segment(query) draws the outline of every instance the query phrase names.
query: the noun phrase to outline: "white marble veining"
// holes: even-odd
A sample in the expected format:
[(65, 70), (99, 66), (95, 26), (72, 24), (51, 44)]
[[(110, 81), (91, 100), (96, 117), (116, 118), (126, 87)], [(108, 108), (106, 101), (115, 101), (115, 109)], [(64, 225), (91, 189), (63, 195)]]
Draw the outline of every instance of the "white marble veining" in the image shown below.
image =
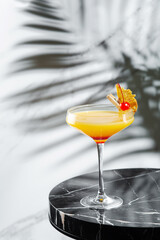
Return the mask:
[[(52, 189), (49, 197), (50, 203), (50, 216), (51, 222), (60, 228), (60, 222), (55, 223), (54, 218), (60, 216), (64, 231), (69, 231), (64, 227), (70, 225), (69, 218), (67, 221), (67, 216), (69, 216), (73, 219), (71, 229), (73, 226), (74, 219), (84, 221), (84, 228), (87, 227), (87, 222), (96, 223), (106, 225), (129, 227), (133, 228), (135, 227), (144, 229), (148, 227), (151, 228), (160, 226), (160, 204), (159, 206), (160, 194), (157, 190), (159, 186), (160, 182), (159, 183), (160, 170), (148, 169), (122, 169), (120, 170), (106, 171), (104, 177), (105, 192), (111, 191), (113, 195), (119, 194), (118, 196), (122, 198), (124, 203), (121, 207), (109, 210), (102, 209), (98, 210), (93, 208), (82, 207), (80, 203), (81, 198), (87, 195), (91, 195), (97, 191), (97, 187), (94, 183), (98, 180), (98, 175), (96, 178), (96, 173), (85, 175), (66, 181)], [(82, 187), (86, 184), (86, 178), (88, 181), (88, 185), (93, 184), (92, 187), (86, 188)], [(66, 194), (65, 186), (68, 186), (68, 190)], [(72, 190), (73, 186), (78, 190)], [(72, 199), (68, 198), (69, 194)], [(54, 209), (56, 209), (56, 213), (54, 213)], [(109, 180), (106, 180), (108, 176)], [(63, 189), (61, 186), (63, 183)], [(75, 224), (79, 224), (76, 221)], [(145, 181), (146, 188), (144, 185)]]

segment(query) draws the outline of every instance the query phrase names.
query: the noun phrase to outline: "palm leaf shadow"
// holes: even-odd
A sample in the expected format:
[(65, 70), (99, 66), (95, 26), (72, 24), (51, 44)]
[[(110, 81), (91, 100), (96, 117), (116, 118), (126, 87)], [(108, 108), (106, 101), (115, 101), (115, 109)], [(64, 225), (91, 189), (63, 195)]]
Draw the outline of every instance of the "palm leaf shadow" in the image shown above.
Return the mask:
[[(34, 0), (24, 12), (30, 15), (34, 19), (38, 19), (38, 23), (24, 23), (23, 28), (47, 34), (47, 37), (26, 40), (19, 43), (14, 47), (18, 48), (27, 46), (34, 47), (38, 47), (40, 50), (38, 54), (34, 53), (15, 60), (13, 64), (13, 70), (9, 74), (18, 74), (24, 72), (29, 72), (32, 70), (45, 70), (49, 69), (62, 71), (64, 72), (69, 70), (71, 74), (68, 78), (64, 76), (59, 78), (54, 76), (48, 83), (48, 79), (44, 80), (44, 85), (40, 84), (36, 87), (32, 86), (29, 90), (25, 90), (14, 94), (10, 98), (14, 103), (15, 107), (33, 106), (37, 104), (47, 104), (50, 102), (58, 104), (61, 99), (70, 97), (74, 94), (83, 93), (89, 90), (94, 90), (84, 99), (80, 99), (78, 104), (101, 102), (104, 98), (106, 94), (106, 90), (112, 86), (117, 82), (126, 82), (131, 89), (135, 92), (139, 101), (143, 99), (137, 115), (142, 117), (144, 121), (138, 125), (147, 130), (146, 136), (150, 136), (155, 142), (155, 148), (150, 150), (160, 151), (160, 137), (158, 133), (160, 117), (154, 114), (158, 111), (157, 107), (154, 109), (150, 107), (149, 102), (151, 98), (158, 103), (159, 95), (158, 90), (156, 96), (147, 95), (145, 91), (146, 88), (154, 85), (154, 80), (159, 78), (159, 70), (155, 69), (143, 69), (135, 67), (131, 58), (122, 52), (122, 59), (118, 61), (112, 57), (113, 65), (111, 69), (107, 65), (108, 55), (110, 58), (110, 46), (107, 40), (103, 40), (93, 48), (90, 48), (77, 38), (77, 33), (71, 24), (70, 20), (62, 6), (56, 2), (42, 1)], [(23, 122), (22, 126), (26, 131), (35, 132), (46, 131), (52, 129), (57, 129), (65, 125), (65, 117), (66, 111), (71, 105), (71, 103), (60, 108), (60, 110), (54, 109), (54, 111), (40, 117), (29, 119)], [(108, 70), (120, 72), (118, 77), (108, 78), (106, 74)], [(119, 137), (118, 141), (123, 141), (134, 138), (139, 137), (134, 134)], [(42, 151), (46, 151), (54, 145), (52, 143), (47, 146), (41, 146)], [(136, 49), (135, 50), (140, 57), (145, 59), (146, 55)], [(84, 12), (83, 5), (82, 10), (82, 19)], [(94, 70), (95, 64), (99, 66)], [(61, 140), (57, 144), (61, 144)], [(150, 79), (148, 82), (148, 75)], [(37, 149), (35, 153), (39, 152)], [(85, 145), (83, 150), (85, 151)], [(77, 71), (75, 75), (75, 70)]]
[[(141, 68), (135, 68), (130, 57), (125, 54), (123, 54), (124, 61), (123, 68), (124, 72), (126, 70), (130, 72), (130, 79), (128, 80), (128, 84), (129, 88), (133, 89), (133, 90), (139, 98), (140, 100), (139, 108), (139, 112), (143, 118), (143, 125), (149, 132), (150, 137), (154, 140), (155, 144), (155, 150), (160, 151), (160, 136), (159, 132), (160, 128), (159, 121), (160, 123), (159, 105), (160, 93), (157, 86), (155, 86), (155, 81), (160, 81), (160, 69), (158, 68), (152, 68), (154, 69), (147, 68), (142, 70)], [(154, 106), (150, 105), (150, 101), (154, 101)], [(153, 90), (148, 93), (147, 89), (151, 89)], [(141, 56), (141, 53), (138, 54)]]

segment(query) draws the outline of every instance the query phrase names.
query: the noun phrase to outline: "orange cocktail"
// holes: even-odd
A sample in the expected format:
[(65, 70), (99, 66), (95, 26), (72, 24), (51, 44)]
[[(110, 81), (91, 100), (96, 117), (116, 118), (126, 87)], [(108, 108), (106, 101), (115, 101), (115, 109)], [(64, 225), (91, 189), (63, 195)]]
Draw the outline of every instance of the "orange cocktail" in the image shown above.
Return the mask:
[(107, 97), (113, 105), (105, 104), (94, 104), (77, 106), (69, 109), (67, 112), (66, 120), (69, 125), (75, 128), (92, 138), (96, 142), (98, 153), (99, 182), (98, 193), (94, 193), (90, 195), (84, 197), (79, 201), (83, 206), (98, 209), (110, 209), (119, 207), (123, 204), (123, 200), (117, 196), (108, 196), (105, 192), (104, 184), (103, 179), (103, 158), (104, 144), (107, 139), (118, 132), (132, 124), (134, 120), (134, 115), (137, 110), (138, 106), (135, 96), (130, 89), (126, 89), (122, 88), (118, 83), (116, 86), (118, 99), (111, 94), (107, 95)]
[[(111, 108), (106, 105), (101, 105), (102, 110), (92, 110), (97, 106), (95, 105), (89, 105), (93, 107), (89, 110), (82, 111), (82, 109), (80, 109), (74, 112), (74, 111), (67, 115), (67, 119), (66, 120), (68, 124), (78, 129), (85, 134), (91, 137), (97, 143), (103, 143), (110, 137), (116, 133), (127, 127), (134, 121), (134, 117), (132, 112), (130, 111), (120, 112), (116, 110), (117, 109), (110, 111)], [(86, 104), (86, 109), (87, 109), (87, 105)], [(113, 105), (112, 108), (114, 108)]]

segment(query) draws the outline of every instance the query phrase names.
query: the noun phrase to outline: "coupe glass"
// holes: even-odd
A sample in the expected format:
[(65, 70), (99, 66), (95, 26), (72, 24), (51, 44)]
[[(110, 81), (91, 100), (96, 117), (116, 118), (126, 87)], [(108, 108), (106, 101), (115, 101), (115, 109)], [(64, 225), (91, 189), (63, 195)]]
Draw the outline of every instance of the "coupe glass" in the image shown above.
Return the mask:
[(101, 209), (108, 209), (120, 207), (124, 201), (122, 199), (116, 196), (109, 196), (105, 193), (104, 189), (103, 172), (103, 158), (104, 144), (108, 138), (125, 128), (129, 126), (134, 120), (134, 112), (130, 109), (126, 111), (119, 111), (114, 105), (102, 104), (91, 104), (89, 105), (84, 105), (78, 106), (71, 108), (67, 111), (66, 121), (69, 125), (74, 127), (83, 133), (89, 136), (96, 142), (98, 153), (99, 180), (99, 185), (98, 192), (90, 196), (86, 196), (82, 198), (80, 202), (83, 206), (92, 208)]

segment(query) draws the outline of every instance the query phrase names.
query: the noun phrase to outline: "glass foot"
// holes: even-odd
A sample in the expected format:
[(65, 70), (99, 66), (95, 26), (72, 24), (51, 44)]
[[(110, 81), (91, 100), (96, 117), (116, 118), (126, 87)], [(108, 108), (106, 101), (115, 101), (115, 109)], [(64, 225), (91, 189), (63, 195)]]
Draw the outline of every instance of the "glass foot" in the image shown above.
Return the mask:
[(116, 196), (105, 196), (105, 198), (103, 199), (99, 199), (98, 200), (97, 195), (90, 195), (92, 196), (87, 196), (81, 199), (80, 202), (82, 206), (83, 204), (83, 206), (92, 208), (97, 209), (105, 209), (110, 210), (108, 209), (116, 208), (120, 207), (123, 203), (123, 200), (120, 198)]

